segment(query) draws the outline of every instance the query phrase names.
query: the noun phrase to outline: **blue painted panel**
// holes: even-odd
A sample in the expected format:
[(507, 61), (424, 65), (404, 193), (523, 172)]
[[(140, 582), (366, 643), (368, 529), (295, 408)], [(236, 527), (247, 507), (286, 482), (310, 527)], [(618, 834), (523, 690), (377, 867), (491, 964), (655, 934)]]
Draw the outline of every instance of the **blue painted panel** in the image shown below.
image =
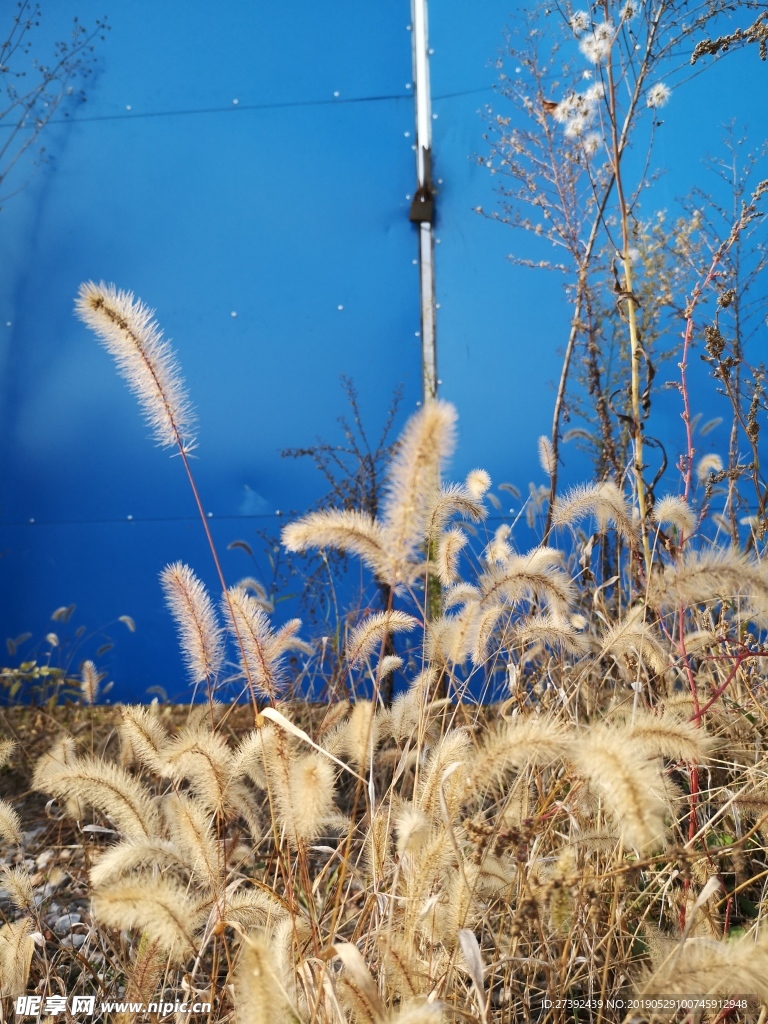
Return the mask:
[[(307, 466), (279, 458), (281, 448), (312, 443), (318, 433), (332, 436), (344, 403), (338, 374), (353, 377), (369, 421), (377, 431), (399, 382), (411, 409), (420, 394), (419, 307), (415, 228), (408, 222), (407, 194), (414, 180), (413, 113), (407, 5), (260, 6), (198, 3), (133, 2), (110, 13), (112, 30), (101, 49), (101, 70), (73, 123), (51, 125), (46, 143), (56, 159), (0, 215), (0, 258), (5, 269), (0, 295), (0, 398), (2, 437), (2, 635), (48, 632), (51, 610), (74, 601), (78, 619), (94, 629), (125, 613), (135, 617), (139, 632), (123, 636), (105, 659), (119, 696), (140, 696), (150, 684), (178, 693), (184, 678), (156, 577), (164, 563), (183, 557), (208, 579), (211, 564), (181, 465), (153, 447), (134, 401), (114, 372), (111, 361), (71, 312), (80, 281), (104, 278), (143, 297), (175, 344), (199, 418), (198, 482), (221, 546), (267, 522), (279, 531), (276, 510), (304, 508), (323, 488)], [(75, 11), (84, 22), (102, 12), (102, 5), (80, 0), (57, 5), (47, 39), (62, 35)], [(234, 553), (225, 559), (233, 581), (252, 568)]]

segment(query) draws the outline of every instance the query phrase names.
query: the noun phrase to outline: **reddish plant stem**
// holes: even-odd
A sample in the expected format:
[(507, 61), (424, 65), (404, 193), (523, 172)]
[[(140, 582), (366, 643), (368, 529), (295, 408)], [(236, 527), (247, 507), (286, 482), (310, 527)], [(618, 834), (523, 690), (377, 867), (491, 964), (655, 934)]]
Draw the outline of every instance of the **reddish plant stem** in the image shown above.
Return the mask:
[(732, 668), (727, 678), (715, 692), (709, 701), (694, 714), (688, 721), (694, 721), (699, 726), (701, 717), (708, 711), (725, 691), (735, 677), (738, 670), (743, 661), (752, 656), (758, 656), (745, 652), (740, 652), (737, 656)]
[[(239, 630), (236, 617), (232, 606), (223, 572), (197, 487), (191, 469), (186, 451), (181, 439), (177, 431), (177, 441), (179, 450), (212, 556), (221, 587), (223, 595), (229, 609), (231, 622), (242, 657), (242, 664), (245, 673), (252, 705), (255, 717), (259, 714), (259, 706), (254, 684), (247, 661), (243, 640)], [(209, 683), (208, 688), (209, 704), (212, 704), (212, 695)]]

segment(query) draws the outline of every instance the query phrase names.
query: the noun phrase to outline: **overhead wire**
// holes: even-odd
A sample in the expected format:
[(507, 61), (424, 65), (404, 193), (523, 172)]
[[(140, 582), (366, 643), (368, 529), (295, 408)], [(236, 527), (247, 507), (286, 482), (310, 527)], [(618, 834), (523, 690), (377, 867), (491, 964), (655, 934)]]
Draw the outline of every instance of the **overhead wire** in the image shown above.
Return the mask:
[[(122, 111), (109, 114), (100, 114), (51, 118), (45, 124), (70, 124), (91, 123), (103, 121), (136, 120), (164, 117), (172, 117), (227, 113), (231, 114), (248, 110), (252, 111), (370, 103), (397, 100), (412, 100), (413, 93), (399, 93), (357, 97), (333, 97), (325, 99), (248, 103), (238, 102), (224, 106), (187, 108), (153, 111)], [(443, 100), (492, 91), (492, 85), (469, 89), (449, 92), (434, 96), (433, 100)], [(36, 122), (32, 117), (29, 124), (22, 127), (34, 128)], [(0, 129), (16, 127), (15, 125), (0, 123)]]

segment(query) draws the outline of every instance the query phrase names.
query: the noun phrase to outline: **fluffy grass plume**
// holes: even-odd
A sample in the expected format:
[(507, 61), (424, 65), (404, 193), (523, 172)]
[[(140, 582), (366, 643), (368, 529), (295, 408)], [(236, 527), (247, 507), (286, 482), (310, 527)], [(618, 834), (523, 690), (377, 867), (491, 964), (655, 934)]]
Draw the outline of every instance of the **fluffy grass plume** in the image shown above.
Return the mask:
[(166, 795), (162, 807), (167, 831), (176, 849), (182, 851), (191, 874), (199, 879), (203, 884), (213, 888), (218, 885), (222, 871), (222, 853), (217, 844), (214, 831), (214, 816), (205, 803), (185, 793)]
[(723, 462), (721, 457), (715, 453), (708, 453), (696, 462), (696, 476), (701, 483), (705, 483), (711, 474), (720, 474), (723, 470)]
[(502, 564), (508, 560), (512, 554), (512, 548), (509, 542), (511, 535), (511, 528), (509, 524), (502, 523), (495, 531), (492, 539), (486, 549), (483, 556), (486, 561), (491, 564), (496, 563)]
[(236, 1024), (285, 1024), (290, 1018), (288, 1005), (280, 981), (280, 972), (274, 957), (273, 945), (264, 933), (253, 933), (243, 939), (235, 979)]
[(110, 762), (81, 756), (68, 765), (45, 757), (38, 763), (33, 779), (33, 787), (47, 792), (66, 801), (73, 799), (91, 806), (109, 816), (119, 830), (129, 837), (142, 838), (157, 834), (159, 819), (157, 809), (147, 789), (129, 772)]
[(138, 399), (157, 443), (163, 447), (177, 447), (188, 453), (194, 446), (194, 418), (175, 354), (153, 318), (155, 314), (129, 292), (118, 290), (111, 284), (88, 282), (81, 285), (75, 307), (78, 317), (94, 331), (105, 348), (116, 361), (118, 371)]
[(704, 728), (686, 720), (682, 720), (673, 713), (668, 711), (661, 714), (636, 713), (626, 726), (628, 744), (634, 749), (640, 749), (649, 756), (659, 756), (675, 761), (704, 762), (718, 742)]
[(4, 800), (0, 800), (0, 837), (4, 842), (16, 844), (21, 843), (21, 820), (18, 814), (10, 804)]
[(417, 620), (412, 616), (397, 610), (391, 610), (374, 613), (366, 617), (352, 632), (349, 637), (346, 648), (346, 656), (350, 665), (355, 665), (372, 653), (377, 644), (381, 644), (386, 637), (393, 633), (412, 630), (417, 624)]
[(684, 499), (673, 495), (667, 495), (657, 501), (652, 511), (652, 518), (660, 525), (673, 527), (682, 533), (691, 534), (696, 527), (697, 519), (695, 512)]
[[(142, 934), (137, 946), (135, 957), (129, 969), (125, 993), (125, 1000), (131, 1002), (140, 1002), (146, 1004), (152, 1002), (159, 982), (162, 977), (167, 965), (167, 957), (160, 943), (149, 938), (146, 934)], [(131, 1013), (123, 1021), (135, 1019)]]
[(213, 604), (204, 586), (189, 567), (179, 561), (166, 567), (161, 574), (161, 582), (167, 604), (176, 623), (184, 658), (191, 682), (195, 684), (215, 681), (220, 671), (224, 656), (224, 634), (219, 625)]
[(283, 542), (289, 551), (304, 551), (315, 548), (332, 547), (340, 551), (358, 554), (381, 582), (394, 586), (413, 583), (424, 571), (422, 549), (429, 530), (428, 521), (432, 512), (435, 519), (435, 527), (449, 515), (458, 512), (477, 518), (484, 513), (467, 489), (456, 487), (440, 497), (440, 469), (454, 449), (456, 412), (452, 405), (439, 401), (428, 401), (408, 422), (400, 438), (396, 454), (390, 465), (381, 518), (376, 519), (362, 512), (350, 510), (327, 510), (311, 513), (285, 528), (282, 535)]
[(93, 661), (89, 659), (83, 662), (81, 669), (81, 676), (80, 687), (83, 700), (90, 705), (94, 704), (98, 696), (100, 682), (103, 678), (103, 674), (99, 673)]
[(573, 759), (576, 767), (587, 779), (604, 801), (608, 810), (621, 829), (626, 844), (641, 851), (662, 845), (665, 838), (668, 807), (663, 779), (658, 766), (643, 750), (633, 746), (621, 731), (602, 726), (593, 728), (573, 747)]
[(749, 935), (739, 939), (722, 941), (692, 938), (674, 947), (664, 961), (642, 987), (641, 994), (687, 995), (694, 992), (703, 998), (708, 995), (731, 996), (756, 996), (764, 1005), (768, 1000), (768, 947), (765, 940), (755, 942)]
[(395, 819), (395, 829), (397, 837), (397, 851), (400, 856), (417, 853), (424, 847), (430, 835), (431, 828), (429, 819), (421, 809), (410, 804), (401, 808)]
[(324, 829), (334, 817), (334, 768), (327, 758), (313, 752), (292, 758), (288, 771), (287, 785), (283, 784), (278, 774), (276, 789), (282, 827), (294, 848), (321, 835)]
[(589, 649), (589, 637), (576, 629), (572, 623), (565, 619), (549, 614), (526, 617), (521, 624), (515, 626), (503, 636), (504, 645), (514, 648), (518, 646), (526, 647), (535, 644), (544, 644), (550, 648), (573, 654), (586, 654)]
[(409, 420), (400, 437), (396, 453), (389, 468), (384, 507), (384, 517), (390, 549), (398, 561), (407, 561), (415, 554), (423, 543), (426, 534), (425, 523), (429, 507), (438, 494), (441, 468), (453, 452), (455, 445), (456, 409), (451, 404), (437, 400), (430, 400)]
[(16, 742), (12, 740), (0, 740), (0, 769), (6, 765), (7, 765), (16, 747)]
[(0, 995), (4, 998), (12, 998), (26, 991), (34, 945), (34, 941), (31, 935), (32, 923), (30, 919), (26, 918), (21, 920), (4, 924), (0, 929)]
[(330, 510), (314, 511), (282, 529), (282, 541), (288, 551), (303, 552), (311, 549), (327, 547), (359, 556), (378, 578), (390, 581), (392, 564), (383, 527), (368, 514), (354, 510)]
[(469, 775), (473, 787), (491, 788), (503, 784), (511, 772), (520, 770), (528, 766), (543, 768), (557, 766), (571, 754), (576, 736), (575, 732), (552, 716), (528, 716), (516, 718), (508, 723), (501, 723), (485, 734), (472, 760)]
[(0, 869), (0, 887), (8, 896), (17, 908), (23, 911), (27, 911), (35, 908), (34, 891), (27, 868), (23, 865), (12, 868), (4, 867)]
[(662, 674), (668, 666), (668, 653), (654, 629), (644, 620), (645, 610), (640, 607), (630, 611), (623, 620), (618, 621), (604, 631), (601, 637), (601, 654), (630, 655), (641, 660), (657, 674)]
[(449, 586), (457, 581), (459, 560), (461, 551), (466, 545), (469, 539), (466, 533), (457, 526), (440, 535), (437, 548), (436, 567), (438, 577), (443, 586)]
[(90, 871), (89, 878), (92, 888), (99, 888), (122, 878), (130, 876), (146, 868), (153, 868), (165, 871), (171, 870), (191, 875), (192, 869), (187, 856), (179, 850), (173, 842), (160, 838), (151, 838), (143, 840), (124, 840), (111, 847), (98, 857)]
[(168, 737), (159, 719), (152, 706), (133, 705), (129, 706), (123, 705), (120, 710), (121, 718), (119, 733), (121, 741), (123, 761), (128, 764), (137, 761), (157, 772), (161, 772), (162, 758), (161, 751), (168, 741)]
[(169, 878), (143, 876), (141, 881), (121, 881), (93, 891), (93, 911), (96, 918), (105, 924), (118, 929), (138, 928), (171, 955), (181, 957), (194, 948), (194, 936), (204, 921), (205, 911), (191, 897), (186, 888)]
[(477, 522), (484, 518), (486, 511), (484, 507), (472, 497), (465, 487), (453, 484), (443, 486), (426, 510), (424, 533), (428, 543), (444, 529), (450, 518), (458, 514), (466, 519)]
[(284, 679), (281, 662), (289, 650), (302, 649), (308, 652), (312, 649), (298, 639), (296, 633), (302, 622), (297, 619), (292, 620), (276, 631), (272, 629), (270, 621), (257, 599), (240, 586), (229, 589), (222, 602), (222, 608), (233, 636), (238, 637), (241, 654), (241, 665), (258, 692), (274, 700), (281, 689)]
[(763, 600), (768, 596), (768, 571), (765, 566), (737, 549), (712, 547), (704, 550), (692, 549), (686, 553), (680, 564), (666, 566), (663, 573), (652, 577), (649, 589), (649, 601), (657, 608), (667, 608), (679, 605), (688, 606), (722, 600), (731, 601), (741, 598)]
[(597, 484), (575, 487), (561, 499), (557, 499), (553, 509), (552, 522), (554, 526), (574, 525), (590, 514), (595, 517), (599, 531), (604, 533), (610, 525), (614, 525), (621, 536), (630, 543), (635, 540), (637, 533), (637, 527), (630, 504), (612, 480)]
[(348, 720), (342, 728), (340, 743), (341, 749), (354, 766), (369, 768), (373, 754), (380, 740), (380, 720), (373, 702), (366, 700), (357, 700), (354, 705)]
[(491, 478), (487, 471), (481, 468), (477, 468), (470, 471), (465, 480), (465, 487), (469, 495), (476, 501), (480, 501), (486, 494), (491, 486)]
[(193, 727), (184, 729), (168, 743), (163, 752), (165, 767), (165, 774), (177, 781), (187, 780), (201, 800), (212, 810), (221, 810), (226, 802), (229, 785), (233, 770), (234, 760), (231, 750), (221, 735)]
[(538, 445), (539, 461), (542, 468), (547, 475), (551, 477), (555, 471), (556, 465), (554, 451), (550, 439), (542, 434), (539, 438)]
[(481, 604), (486, 605), (493, 602), (545, 601), (554, 613), (562, 616), (568, 613), (575, 599), (576, 592), (570, 577), (563, 569), (563, 558), (561, 552), (549, 547), (538, 547), (524, 555), (511, 555), (503, 564), (489, 566), (478, 581), (481, 592)]

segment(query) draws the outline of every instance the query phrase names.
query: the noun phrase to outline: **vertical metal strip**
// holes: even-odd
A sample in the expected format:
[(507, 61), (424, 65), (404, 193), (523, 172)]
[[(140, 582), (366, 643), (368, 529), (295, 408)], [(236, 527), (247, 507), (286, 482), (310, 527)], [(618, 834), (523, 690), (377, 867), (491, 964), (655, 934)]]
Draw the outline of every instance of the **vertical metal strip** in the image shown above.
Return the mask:
[[(413, 58), (416, 110), (417, 195), (425, 196), (433, 204), (431, 124), (432, 120), (429, 72), (429, 58), (427, 0), (412, 0)], [(437, 367), (435, 303), (434, 250), (433, 218), (419, 221), (419, 245), (423, 397), (425, 401), (437, 396)]]

